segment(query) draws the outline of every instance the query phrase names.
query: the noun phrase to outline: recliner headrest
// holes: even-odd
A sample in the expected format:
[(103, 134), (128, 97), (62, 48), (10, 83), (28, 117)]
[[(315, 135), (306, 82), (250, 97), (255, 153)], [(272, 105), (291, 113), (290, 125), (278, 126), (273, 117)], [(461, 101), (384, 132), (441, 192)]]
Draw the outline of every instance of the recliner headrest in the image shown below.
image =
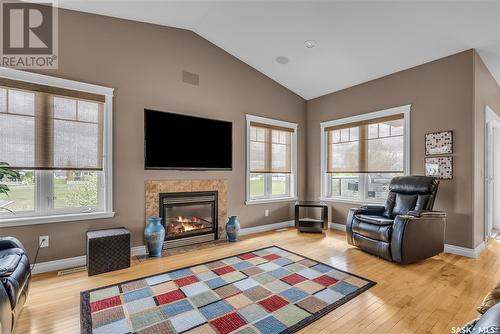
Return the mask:
[(403, 176), (399, 177), (394, 177), (391, 181), (389, 186), (389, 190), (397, 193), (408, 194), (430, 194), (434, 192), (436, 188), (439, 183), (439, 181), (432, 177), (422, 176)]

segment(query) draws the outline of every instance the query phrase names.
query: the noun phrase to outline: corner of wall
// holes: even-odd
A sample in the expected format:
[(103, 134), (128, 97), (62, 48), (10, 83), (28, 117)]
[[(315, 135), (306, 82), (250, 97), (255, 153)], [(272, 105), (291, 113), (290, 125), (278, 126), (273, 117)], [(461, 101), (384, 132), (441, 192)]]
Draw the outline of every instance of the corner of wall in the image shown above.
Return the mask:
[(500, 87), (499, 85), (483, 61), (477, 50), (472, 49), (472, 89), (473, 141), (473, 154), (474, 158), (473, 165), (473, 188), (474, 192), (473, 211), (473, 223), (472, 225), (473, 233), (472, 248), (478, 247), (485, 240), (485, 175), (485, 107), (488, 106), (498, 114), (500, 111)]
[[(479, 144), (476, 137), (477, 129), (477, 119), (478, 117), (476, 109), (476, 63), (477, 51), (474, 49), (472, 49), (472, 60), (471, 64), (472, 70), (472, 87), (471, 112), (472, 120), (471, 120), (473, 139), (473, 156), (474, 158), (472, 162), (472, 174), (473, 188), (474, 194), (478, 194), (478, 191), (485, 191), (480, 189), (480, 185), (478, 185), (477, 169), (483, 167), (479, 165), (478, 153), (479, 155), (478, 148)], [(472, 238), (471, 242), (471, 246), (473, 249), (476, 245), (475, 239), (476, 241), (476, 226), (479, 216), (483, 214), (482, 210), (478, 210), (479, 206), (484, 204), (478, 203), (480, 202), (476, 197), (476, 195), (473, 196), (472, 209), (472, 215), (471, 234)]]

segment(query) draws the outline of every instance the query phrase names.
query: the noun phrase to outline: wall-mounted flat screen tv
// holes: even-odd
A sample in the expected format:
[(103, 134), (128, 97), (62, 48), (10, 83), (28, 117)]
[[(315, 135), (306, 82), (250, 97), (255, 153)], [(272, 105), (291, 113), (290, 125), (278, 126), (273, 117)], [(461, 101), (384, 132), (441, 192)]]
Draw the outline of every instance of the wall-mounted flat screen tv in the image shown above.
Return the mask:
[(145, 169), (161, 169), (182, 170), (186, 169), (201, 170), (232, 170), (232, 123), (230, 122), (190, 116), (167, 112), (144, 109), (145, 135)]

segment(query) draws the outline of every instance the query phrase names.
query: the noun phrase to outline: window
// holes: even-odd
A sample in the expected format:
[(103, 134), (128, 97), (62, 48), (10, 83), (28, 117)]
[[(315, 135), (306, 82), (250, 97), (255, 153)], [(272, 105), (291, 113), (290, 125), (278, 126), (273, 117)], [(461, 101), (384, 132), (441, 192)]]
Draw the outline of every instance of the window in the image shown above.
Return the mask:
[(296, 199), (296, 135), (297, 124), (254, 116), (247, 115), (247, 204), (272, 201), (288, 200), (292, 200)]
[(408, 174), (409, 168), (409, 117), (410, 107), (409, 105), (348, 118), (321, 123), (322, 158), (321, 169), (321, 197), (325, 200), (331, 199), (358, 202), (384, 202), (387, 196), (390, 180), (395, 176)]
[(15, 214), (0, 211), (0, 226), (32, 223), (77, 220), (112, 216), (111, 197), (111, 141), (110, 130), (112, 89), (8, 69), (3, 69), (0, 73), (0, 151), (0, 161), (6, 162), (20, 173), (20, 178), (16, 180), (3, 180), (11, 190), (8, 195), (0, 194), (0, 201), (9, 201), (8, 209), (12, 210)]

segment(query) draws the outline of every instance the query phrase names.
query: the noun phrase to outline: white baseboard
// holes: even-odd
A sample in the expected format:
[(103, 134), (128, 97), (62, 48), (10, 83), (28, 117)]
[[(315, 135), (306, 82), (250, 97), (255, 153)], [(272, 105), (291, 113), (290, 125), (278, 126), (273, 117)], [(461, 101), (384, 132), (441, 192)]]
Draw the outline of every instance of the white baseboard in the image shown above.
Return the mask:
[(329, 222), (329, 228), (332, 229), (343, 231), (345, 232), (346, 230), (346, 226), (345, 224), (341, 224), (337, 223)]
[[(86, 265), (86, 255), (56, 260), (38, 263), (35, 266), (31, 274), (38, 274), (48, 272), (57, 271), (70, 268), (80, 267)], [(131, 248), (131, 256), (146, 255), (146, 246), (137, 246)]]
[[(36, 264), (32, 273), (37, 274), (48, 272), (57, 271), (70, 268), (85, 266), (86, 264), (86, 255), (74, 257), (38, 263)], [(244, 228), (240, 230), (240, 235), (246, 235), (261, 232), (274, 230), (282, 228), (294, 226), (294, 220), (271, 224), (248, 228)], [(131, 247), (131, 256), (147, 255), (146, 246), (142, 245), (142, 246)]]
[(475, 248), (473, 249), (447, 244), (444, 245), (444, 252), (447, 253), (463, 256), (473, 258), (478, 258), (485, 248), (485, 243), (483, 242)]
[(241, 229), (239, 234), (241, 235), (245, 235), (262, 232), (275, 230), (288, 227), (294, 226), (295, 222), (292, 220), (283, 222), (264, 225), (253, 227), (247, 228), (243, 228)]
[(133, 247), (131, 249), (131, 256), (138, 256), (147, 255), (147, 249), (145, 245), (141, 245), (143, 246), (139, 246)]
[(86, 256), (84, 255), (75, 257), (56, 260), (38, 263), (36, 263), (34, 269), (32, 270), (32, 274), (36, 274), (55, 271), (71, 268), (85, 266), (86, 264)]
[[(447, 253), (458, 255), (466, 257), (475, 258), (479, 257), (485, 248), (485, 244), (483, 241), (480, 245), (473, 249), (447, 244), (444, 245), (444, 252)], [(346, 226), (343, 224), (334, 223), (330, 222), (329, 224), (329, 228), (344, 231), (346, 231)]]
[[(75, 257), (37, 263), (32, 273), (37, 274), (48, 272), (57, 271), (70, 268), (78, 267), (86, 265), (86, 256), (83, 255)], [(485, 248), (485, 243), (483, 242), (474, 249), (447, 244), (444, 247), (444, 252), (467, 257), (474, 258), (478, 258)], [(294, 226), (294, 220), (248, 228), (240, 229), (240, 235), (245, 235), (262, 232), (275, 230), (288, 227)], [(131, 256), (147, 255), (146, 246), (142, 245), (142, 246), (131, 247)], [(347, 230), (344, 224), (334, 223), (330, 222), (329, 228), (343, 231)]]

